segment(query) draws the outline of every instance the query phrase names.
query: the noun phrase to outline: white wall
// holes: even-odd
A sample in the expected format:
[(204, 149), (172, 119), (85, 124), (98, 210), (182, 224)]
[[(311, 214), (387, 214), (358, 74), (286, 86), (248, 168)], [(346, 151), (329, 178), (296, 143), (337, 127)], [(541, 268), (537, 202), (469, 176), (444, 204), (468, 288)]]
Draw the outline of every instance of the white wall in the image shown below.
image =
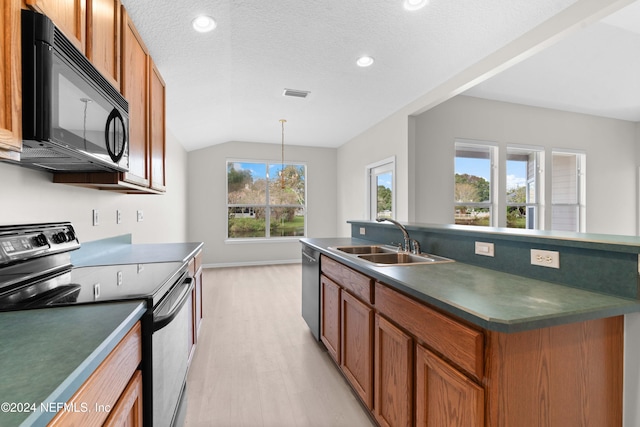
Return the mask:
[[(163, 195), (129, 195), (52, 183), (52, 173), (42, 172), (0, 162), (0, 221), (1, 225), (62, 221), (72, 221), (81, 243), (126, 234), (132, 234), (133, 243), (186, 242), (186, 152), (171, 133), (167, 130), (167, 154), (166, 158), (167, 178), (167, 192)], [(93, 227), (92, 222), (92, 209), (99, 209), (100, 225)], [(136, 223), (136, 212), (140, 208), (144, 213), (144, 222)], [(116, 209), (122, 210), (122, 224), (116, 224)]]
[[(269, 160), (279, 160), (281, 155), (281, 146), (276, 144), (266, 144), (242, 142), (229, 142), (194, 151), (188, 153), (189, 175), (189, 192), (188, 235), (191, 240), (204, 241), (203, 264), (210, 266), (243, 265), (296, 261), (300, 261), (300, 244), (297, 238), (286, 241), (225, 242), (227, 233), (226, 182), (226, 159)], [(336, 235), (336, 197), (335, 190), (338, 186), (336, 178), (336, 148), (316, 148), (289, 145), (285, 146), (285, 160), (291, 162), (303, 162), (307, 164), (307, 237), (330, 237)]]
[[(585, 151), (587, 160), (586, 177), (586, 232), (631, 235), (636, 235), (637, 174), (635, 141), (636, 123), (552, 110), (462, 96), (458, 96), (416, 117), (416, 217), (416, 221), (434, 223), (453, 223), (454, 143), (456, 138), (484, 140), (498, 144), (500, 152), (505, 153), (507, 144), (543, 146), (546, 150), (546, 171), (550, 173), (551, 149), (580, 149)], [(550, 193), (547, 191), (547, 208), (550, 204)]]
[(409, 220), (408, 203), (409, 186), (408, 131), (408, 119), (406, 111), (402, 110), (338, 148), (338, 186), (336, 191), (337, 195), (338, 217), (338, 236), (350, 236), (350, 227), (345, 221), (355, 219), (365, 219), (367, 215), (366, 197), (367, 193), (367, 181), (365, 172), (368, 165), (392, 156), (396, 156), (396, 220), (405, 221)]

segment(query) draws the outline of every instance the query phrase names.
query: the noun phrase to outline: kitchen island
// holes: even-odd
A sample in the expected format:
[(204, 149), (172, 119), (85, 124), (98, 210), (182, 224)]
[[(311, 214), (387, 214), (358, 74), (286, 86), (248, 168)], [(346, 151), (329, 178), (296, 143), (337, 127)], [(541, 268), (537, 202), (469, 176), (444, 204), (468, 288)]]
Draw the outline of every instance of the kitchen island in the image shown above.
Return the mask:
[(624, 314), (640, 311), (640, 301), (568, 286), (460, 262), (403, 266), (378, 266), (336, 249), (341, 246), (372, 245), (375, 241), (353, 238), (301, 239), (302, 243), (320, 253), (319, 303), (320, 307), (321, 340), (362, 403), (382, 426), (411, 425), (518, 426), (622, 426)]

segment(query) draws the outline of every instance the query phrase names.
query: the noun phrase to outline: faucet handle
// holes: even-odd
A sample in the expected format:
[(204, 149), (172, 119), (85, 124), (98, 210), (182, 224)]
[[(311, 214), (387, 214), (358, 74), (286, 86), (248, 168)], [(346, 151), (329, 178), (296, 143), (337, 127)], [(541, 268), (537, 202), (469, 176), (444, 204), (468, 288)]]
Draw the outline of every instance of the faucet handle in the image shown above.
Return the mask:
[(395, 246), (397, 251), (399, 252), (402, 251), (403, 247), (403, 244), (401, 243), (395, 242), (391, 242), (390, 244), (391, 246)]
[(421, 253), (421, 249), (420, 244), (416, 239), (411, 239), (412, 248), (411, 251), (414, 254), (419, 254)]

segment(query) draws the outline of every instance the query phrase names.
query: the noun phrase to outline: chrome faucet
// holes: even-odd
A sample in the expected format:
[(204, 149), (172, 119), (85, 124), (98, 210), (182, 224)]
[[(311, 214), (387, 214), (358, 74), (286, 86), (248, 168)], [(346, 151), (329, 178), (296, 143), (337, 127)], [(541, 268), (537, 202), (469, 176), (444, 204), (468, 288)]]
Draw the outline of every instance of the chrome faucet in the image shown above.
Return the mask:
[(411, 252), (415, 254), (419, 254), (421, 252), (420, 245), (418, 241), (410, 237), (408, 232), (404, 226), (398, 222), (392, 219), (386, 218), (377, 218), (376, 221), (379, 222), (387, 221), (392, 223), (400, 229), (403, 234), (404, 240), (403, 251), (407, 252)]

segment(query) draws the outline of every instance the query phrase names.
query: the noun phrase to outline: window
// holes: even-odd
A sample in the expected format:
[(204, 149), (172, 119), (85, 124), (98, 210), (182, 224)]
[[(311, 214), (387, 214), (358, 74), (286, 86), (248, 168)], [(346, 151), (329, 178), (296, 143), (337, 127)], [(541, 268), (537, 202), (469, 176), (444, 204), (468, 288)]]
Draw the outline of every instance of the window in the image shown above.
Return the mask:
[(497, 225), (496, 220), (493, 214), (493, 188), (495, 184), (494, 160), (496, 148), (490, 145), (475, 143), (456, 142), (454, 196), (455, 212), (455, 224), (490, 226)]
[(531, 148), (507, 147), (506, 164), (506, 226), (510, 228), (538, 229), (539, 204), (542, 196), (541, 192), (543, 187), (540, 183), (540, 173), (544, 153), (542, 148)]
[(306, 165), (289, 163), (284, 165), (274, 162), (234, 161), (227, 161), (227, 185), (228, 239), (243, 239), (305, 236), (306, 232)]
[(582, 153), (554, 151), (552, 155), (552, 213), (551, 228), (555, 230), (585, 232), (585, 173), (586, 155)]
[(367, 166), (368, 192), (369, 219), (375, 219), (380, 217), (389, 218), (395, 218), (395, 212), (394, 176), (395, 166), (395, 158), (393, 157)]

